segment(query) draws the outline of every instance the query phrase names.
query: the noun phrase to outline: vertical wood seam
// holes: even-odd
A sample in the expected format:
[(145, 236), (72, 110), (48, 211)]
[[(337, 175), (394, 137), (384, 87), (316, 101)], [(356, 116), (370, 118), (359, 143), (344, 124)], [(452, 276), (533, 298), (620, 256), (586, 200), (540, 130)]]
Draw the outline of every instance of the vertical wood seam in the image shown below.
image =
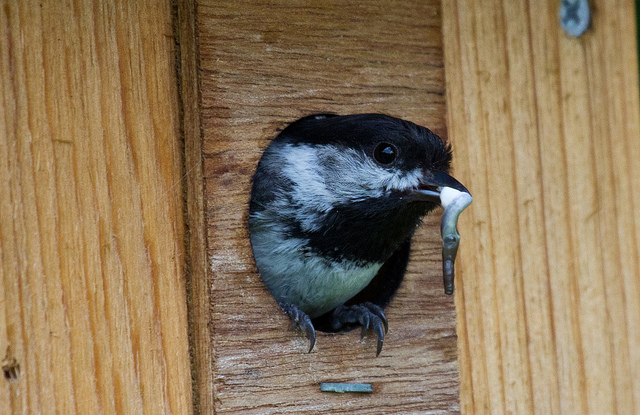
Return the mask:
[[(202, 142), (205, 136), (202, 128), (201, 89), (198, 39), (198, 6), (194, 0), (174, 0), (174, 31), (176, 38), (176, 62), (179, 86), (179, 102), (181, 118), (180, 128), (185, 150), (185, 219), (187, 232), (185, 232), (186, 262), (185, 268), (189, 325), (189, 344), (191, 363), (193, 406), (194, 413), (217, 413), (213, 403), (212, 368), (213, 351), (210, 344), (210, 303), (211, 299), (209, 277), (209, 270), (206, 259), (206, 244), (204, 211), (204, 171)], [(206, 324), (201, 321), (204, 313)], [(204, 306), (205, 300), (208, 307)]]

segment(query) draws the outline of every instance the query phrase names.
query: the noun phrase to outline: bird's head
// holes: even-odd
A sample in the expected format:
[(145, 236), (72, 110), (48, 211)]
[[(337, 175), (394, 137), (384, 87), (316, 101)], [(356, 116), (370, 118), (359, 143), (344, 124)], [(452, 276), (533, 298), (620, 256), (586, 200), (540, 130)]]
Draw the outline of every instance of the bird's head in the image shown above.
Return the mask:
[(359, 114), (346, 116), (320, 115), (309, 116), (291, 124), (282, 132), (276, 141), (282, 160), (283, 172), (290, 180), (297, 195), (296, 200), (306, 200), (305, 205), (320, 211), (328, 211), (338, 206), (381, 198), (386, 198), (400, 204), (422, 204), (427, 212), (441, 204), (440, 193), (445, 186), (467, 193), (463, 185), (449, 175), (451, 156), (451, 148), (428, 129), (407, 121), (380, 114)]

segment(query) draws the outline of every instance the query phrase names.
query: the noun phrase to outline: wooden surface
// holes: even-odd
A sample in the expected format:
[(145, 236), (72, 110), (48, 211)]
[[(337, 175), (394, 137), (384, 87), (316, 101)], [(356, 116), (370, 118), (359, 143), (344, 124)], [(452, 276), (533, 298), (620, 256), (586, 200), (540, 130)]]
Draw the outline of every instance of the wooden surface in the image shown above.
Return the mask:
[[(262, 151), (285, 124), (307, 114), (329, 111), (339, 113), (385, 112), (425, 125), (446, 138), (440, 1), (342, 2), (242, 1), (223, 1), (198, 1), (197, 17), (204, 140), (205, 205), (212, 308), (211, 337), (213, 360), (211, 377), (214, 397), (200, 398), (201, 412), (257, 414), (280, 413), (352, 413), (375, 414), (451, 413), (458, 411), (458, 375), (453, 297), (443, 295), (438, 212), (418, 231), (406, 281), (388, 310), (389, 330), (381, 356), (375, 358), (375, 339), (370, 335), (361, 343), (358, 331), (337, 335), (319, 334), (314, 352), (307, 354), (308, 341), (298, 333), (288, 330), (289, 322), (262, 284), (254, 267), (247, 229), (247, 218), (250, 180)], [(364, 396), (320, 393), (319, 382), (373, 382), (374, 394)]]
[(462, 1), (443, 1), (443, 17), (449, 134), (456, 150), (454, 163), (458, 177), (474, 193), (471, 209), (460, 217), (464, 239), (461, 247), (457, 299), (462, 412), (469, 414), (496, 413), (537, 414), (640, 414), (640, 138), (638, 75), (634, 1), (591, 1), (593, 13), (592, 29), (580, 39), (566, 37), (558, 25), (558, 1), (535, 2), (498, 0), (477, 3)]
[(178, 112), (171, 9), (167, 1), (103, 2), (4, 1), (0, 13), (0, 361), (16, 376), (0, 376), (0, 414), (43, 413), (77, 414), (110, 413), (135, 414), (190, 413), (192, 407), (183, 272), (182, 151), (178, 137)]
[(196, 6), (194, 0), (182, 0), (178, 2), (176, 13), (176, 32), (178, 36), (180, 68), (179, 78), (182, 116), (182, 132), (184, 136), (185, 163), (186, 219), (188, 228), (185, 241), (186, 250), (187, 296), (189, 323), (189, 336), (192, 378), (194, 413), (213, 414), (213, 382), (215, 375), (212, 370), (211, 327), (211, 316), (212, 310), (206, 246), (206, 238), (203, 165), (203, 137), (201, 123), (201, 105), (197, 34)]
[[(443, 2), (442, 19), (438, 1), (346, 2), (223, 1), (177, 2), (180, 84), (176, 82), (172, 13), (167, 1), (140, 2), (54, 2), (4, 1), (0, 10), (0, 310), (0, 413), (191, 413), (194, 406), (203, 413), (421, 413), (430, 412), (497, 413), (640, 414), (640, 115), (633, 1), (592, 1), (593, 27), (582, 39), (569, 39), (559, 30), (557, 2)], [(360, 342), (358, 333), (319, 336), (316, 351), (306, 355), (306, 341), (293, 331), (262, 286), (252, 264), (245, 226), (249, 180), (262, 149), (286, 122), (315, 111), (355, 112), (380, 111), (411, 119), (446, 137), (441, 22), (444, 30), (449, 135), (454, 144), (456, 176), (472, 190), (475, 203), (461, 216), (457, 298), (461, 390), (459, 406), (453, 301), (441, 294), (438, 213), (418, 232), (407, 281), (388, 311), (390, 330), (381, 358), (375, 358), (373, 337)], [(372, 381), (375, 394), (362, 396), (319, 394), (320, 381)], [(186, 179), (188, 234), (183, 231), (182, 178)], [(189, 253), (189, 285), (183, 278), (183, 236)], [(184, 167), (178, 130), (185, 136)], [(189, 365), (187, 337), (191, 337), (192, 372)]]

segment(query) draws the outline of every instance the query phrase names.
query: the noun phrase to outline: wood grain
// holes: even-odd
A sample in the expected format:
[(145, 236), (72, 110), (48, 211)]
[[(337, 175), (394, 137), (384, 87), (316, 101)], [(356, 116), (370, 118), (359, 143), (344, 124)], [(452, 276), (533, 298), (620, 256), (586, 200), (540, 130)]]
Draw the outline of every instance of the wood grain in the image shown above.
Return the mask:
[[(200, 61), (207, 239), (213, 313), (210, 326), (213, 355), (213, 408), (200, 407), (202, 412), (224, 414), (335, 413), (389, 414), (446, 413), (458, 412), (458, 377), (453, 299), (443, 294), (440, 257), (439, 212), (432, 216), (417, 234), (406, 281), (388, 310), (390, 328), (381, 357), (375, 358), (375, 339), (369, 336), (361, 343), (358, 331), (339, 335), (320, 334), (313, 352), (307, 355), (308, 342), (299, 333), (288, 331), (289, 322), (261, 283), (253, 262), (246, 222), (251, 177), (262, 151), (283, 126), (299, 117), (317, 112), (355, 113), (382, 112), (408, 119), (429, 127), (446, 139), (440, 5), (438, 1), (328, 1), (312, 2), (274, 0), (266, 1), (198, 1), (197, 34)], [(374, 393), (366, 396), (320, 393), (319, 382), (373, 382)]]
[(214, 414), (213, 380), (215, 376), (212, 370), (211, 327), (211, 317), (212, 309), (206, 245), (206, 237), (203, 166), (203, 138), (201, 122), (201, 103), (197, 27), (197, 8), (194, 0), (183, 0), (178, 2), (177, 9), (176, 31), (178, 38), (180, 66), (179, 81), (180, 87), (182, 132), (184, 136), (185, 155), (186, 219), (188, 230), (186, 235), (187, 299), (189, 318), (189, 337), (192, 374), (193, 400), (194, 413)]
[(443, 2), (449, 133), (455, 148), (456, 173), (474, 194), (474, 205), (460, 219), (465, 238), (460, 257), (462, 270), (457, 298), (462, 413), (617, 414), (640, 413), (640, 144), (639, 96), (634, 3), (629, 0), (592, 2), (593, 20), (591, 30), (579, 39), (566, 37), (558, 23), (558, 2), (492, 1), (479, 4), (462, 1)]
[(182, 158), (177, 119), (177, 96), (171, 12), (168, 2), (70, 2), (4, 1), (0, 13), (0, 282), (0, 357), (19, 368), (15, 379), (0, 378), (0, 413), (38, 413), (112, 413), (135, 414), (190, 413), (192, 408), (183, 271)]

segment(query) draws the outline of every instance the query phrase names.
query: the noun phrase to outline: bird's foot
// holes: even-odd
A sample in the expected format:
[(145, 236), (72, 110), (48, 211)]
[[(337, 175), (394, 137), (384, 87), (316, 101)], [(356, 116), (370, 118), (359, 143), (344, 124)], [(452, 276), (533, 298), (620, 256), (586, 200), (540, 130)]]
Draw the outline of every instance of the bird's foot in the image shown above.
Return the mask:
[(377, 336), (377, 351), (376, 356), (379, 355), (382, 349), (385, 334), (388, 330), (388, 322), (381, 307), (369, 302), (361, 304), (350, 306), (341, 305), (334, 310), (333, 315), (332, 328), (338, 331), (345, 325), (359, 324), (362, 327), (361, 338), (365, 337), (366, 333), (370, 328)]
[(314, 327), (308, 315), (302, 311), (298, 309), (298, 307), (292, 304), (284, 303), (279, 303), (280, 306), (284, 312), (288, 315), (291, 320), (291, 329), (299, 328), (305, 335), (309, 339), (310, 343), (309, 353), (311, 352), (315, 344), (316, 335)]

